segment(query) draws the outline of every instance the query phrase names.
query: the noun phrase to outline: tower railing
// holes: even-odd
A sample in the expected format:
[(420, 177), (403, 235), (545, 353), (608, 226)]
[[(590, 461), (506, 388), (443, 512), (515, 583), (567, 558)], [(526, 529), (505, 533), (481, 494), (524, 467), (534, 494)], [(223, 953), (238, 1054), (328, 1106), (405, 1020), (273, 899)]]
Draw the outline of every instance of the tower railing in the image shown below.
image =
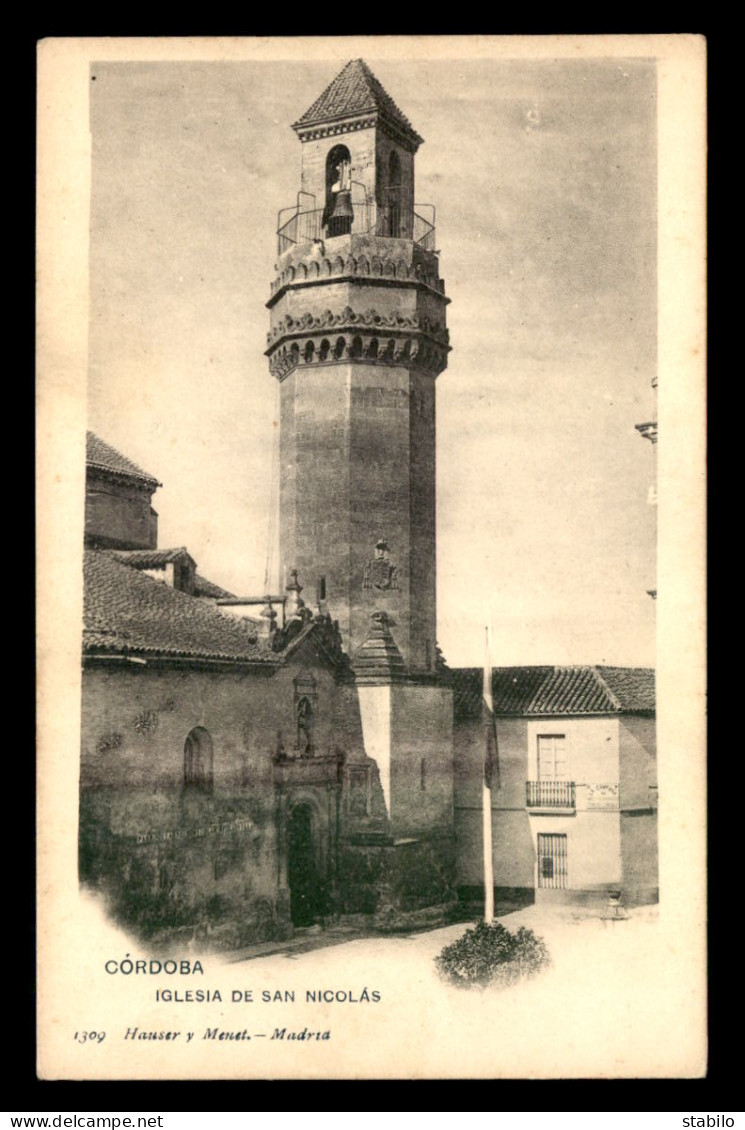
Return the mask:
[[(424, 250), (434, 252), (436, 248), (435, 240), (434, 205), (416, 203), (412, 208), (393, 200), (381, 205), (374, 203), (352, 203), (352, 214), (346, 232), (336, 234), (371, 234), (377, 237), (410, 239)], [(279, 212), (277, 232), (279, 255), (298, 245), (336, 237), (329, 235), (329, 212), (328, 208), (305, 211), (286, 208)], [(427, 219), (420, 212), (431, 209), (432, 220)]]

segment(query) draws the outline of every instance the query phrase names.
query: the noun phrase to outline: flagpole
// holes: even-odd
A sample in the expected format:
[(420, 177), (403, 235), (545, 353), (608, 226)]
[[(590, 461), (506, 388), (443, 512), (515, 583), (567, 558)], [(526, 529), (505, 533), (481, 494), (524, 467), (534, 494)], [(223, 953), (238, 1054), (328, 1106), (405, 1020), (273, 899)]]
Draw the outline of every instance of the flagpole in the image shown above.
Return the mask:
[[(484, 909), (484, 921), (488, 924), (494, 920), (494, 884), (493, 861), (492, 810), (492, 798), (486, 761), (488, 754), (488, 738), (486, 738), (485, 761), (482, 773), (483, 864), (485, 896)], [(489, 642), (489, 630), (487, 626), (486, 631), (486, 648), (484, 670), (483, 696), (486, 709), (493, 713), (492, 690), (492, 675)]]

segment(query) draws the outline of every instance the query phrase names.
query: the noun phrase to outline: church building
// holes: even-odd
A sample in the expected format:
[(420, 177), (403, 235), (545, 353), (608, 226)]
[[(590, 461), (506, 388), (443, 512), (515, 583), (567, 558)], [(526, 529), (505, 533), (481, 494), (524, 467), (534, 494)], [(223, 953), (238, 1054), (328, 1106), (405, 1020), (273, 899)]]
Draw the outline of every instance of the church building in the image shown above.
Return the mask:
[[(351, 61), (293, 126), (301, 145), (298, 203), (279, 212), (277, 261), (267, 304), (270, 318), (266, 355), (280, 394), (279, 548), (284, 592), (234, 595), (203, 577), (187, 547), (159, 548), (152, 498), (159, 481), (91, 433), (87, 456), (80, 836), (80, 880), (103, 893), (115, 918), (153, 943), (234, 947), (342, 918), (389, 928), (446, 921), (481, 884), (475, 799), (481, 774), (478, 679), (472, 671), (450, 671), (438, 649), (436, 623), (435, 431), (436, 382), (448, 359), (447, 299), (435, 247), (434, 207), (415, 203), (415, 156), (422, 139), (362, 60)], [(495, 670), (495, 714), (504, 737), (500, 786), (495, 792), (495, 884), (504, 894), (529, 900), (545, 889), (605, 896), (610, 887), (632, 888), (646, 900), (655, 898), (654, 673), (595, 668)]]

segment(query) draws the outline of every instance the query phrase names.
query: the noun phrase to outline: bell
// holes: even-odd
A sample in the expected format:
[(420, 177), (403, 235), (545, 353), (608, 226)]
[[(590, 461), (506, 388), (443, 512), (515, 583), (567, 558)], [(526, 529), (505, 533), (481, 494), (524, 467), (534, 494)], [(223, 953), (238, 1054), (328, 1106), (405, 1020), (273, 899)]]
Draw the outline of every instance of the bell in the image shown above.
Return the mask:
[(351, 192), (342, 190), (333, 195), (328, 221), (328, 231), (329, 237), (350, 233), (354, 214), (351, 202)]

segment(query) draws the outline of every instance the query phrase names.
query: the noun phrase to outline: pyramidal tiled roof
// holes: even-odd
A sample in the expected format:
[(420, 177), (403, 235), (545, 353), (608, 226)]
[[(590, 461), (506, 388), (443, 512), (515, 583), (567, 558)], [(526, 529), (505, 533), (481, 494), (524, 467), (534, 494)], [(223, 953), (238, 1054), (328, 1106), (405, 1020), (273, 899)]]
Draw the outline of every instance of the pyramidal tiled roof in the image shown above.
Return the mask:
[(128, 478), (157, 487), (162, 485), (159, 481), (93, 433), (88, 430), (86, 440), (86, 466)]
[[(528, 716), (642, 713), (655, 711), (655, 675), (653, 669), (585, 666), (555, 667), (496, 667), (492, 673), (494, 714)], [(452, 670), (455, 712), (460, 717), (478, 714), (481, 705), (483, 673), (482, 668), (461, 668)]]
[(294, 123), (293, 128), (297, 130), (317, 124), (331, 122), (368, 113), (376, 113), (418, 142), (423, 140), (416, 132), (409, 121), (383, 87), (364, 60), (356, 59), (350, 61), (302, 116)]
[(376, 612), (371, 615), (371, 627), (367, 637), (355, 655), (353, 662), (353, 669), (358, 684), (389, 684), (405, 680), (405, 663), (389, 629), (389, 619), (386, 613)]

